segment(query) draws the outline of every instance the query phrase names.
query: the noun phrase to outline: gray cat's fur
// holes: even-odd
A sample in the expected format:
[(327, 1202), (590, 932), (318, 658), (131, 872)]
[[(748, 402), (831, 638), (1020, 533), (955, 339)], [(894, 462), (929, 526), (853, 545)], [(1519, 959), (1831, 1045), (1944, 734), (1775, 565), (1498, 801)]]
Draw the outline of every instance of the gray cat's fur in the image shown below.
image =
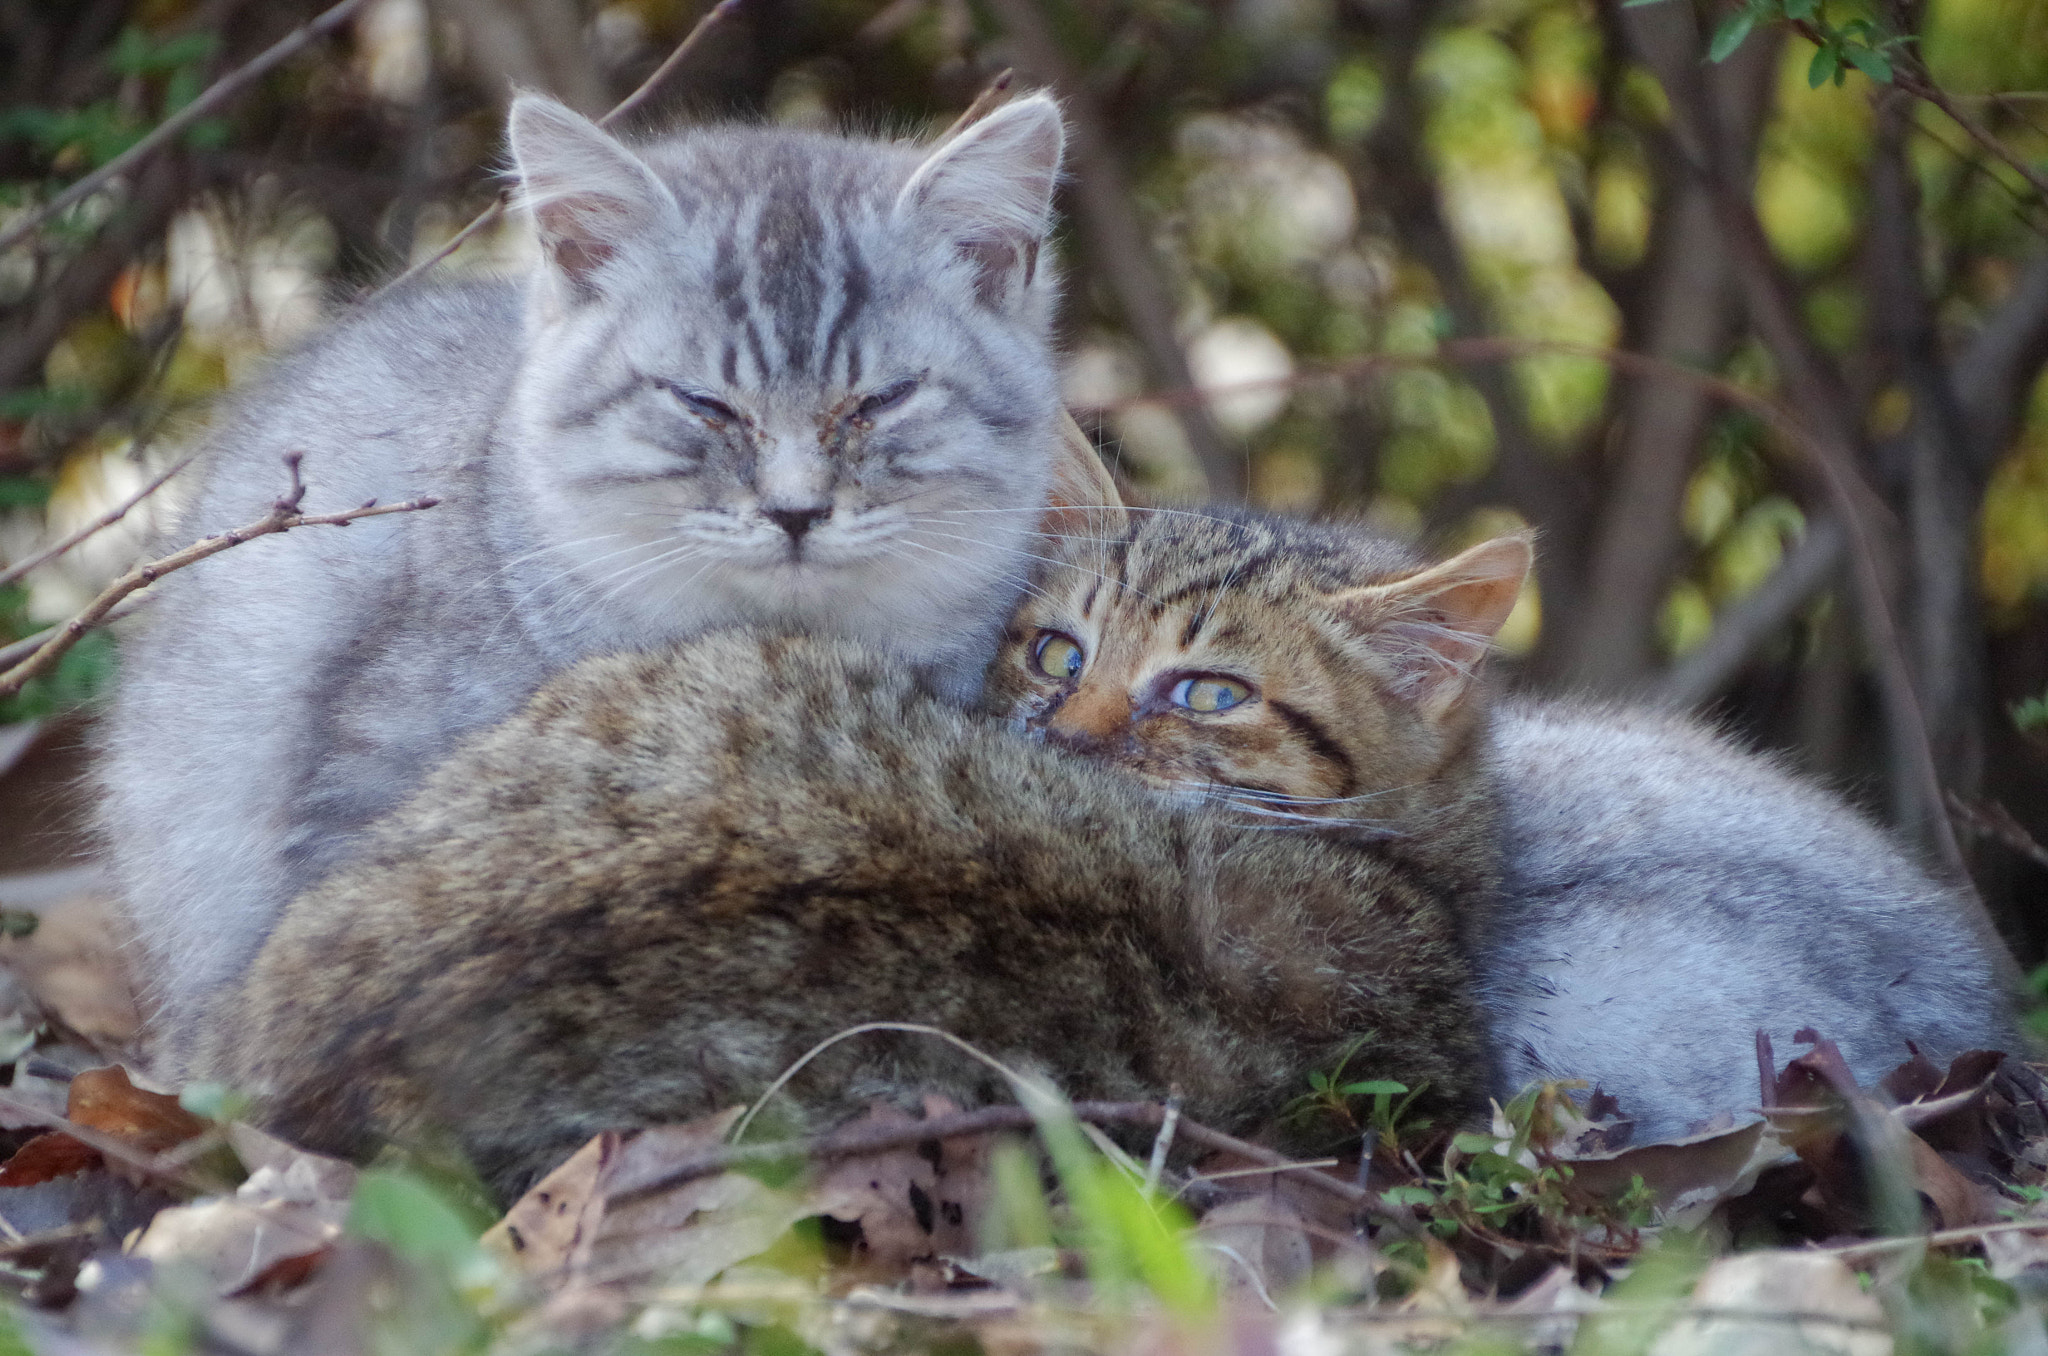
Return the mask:
[(198, 998), (252, 956), (283, 903), (347, 858), (360, 827), (398, 803), (462, 734), (506, 718), (551, 674), (594, 652), (652, 646), (726, 623), (756, 621), (851, 636), (916, 661), (958, 697), (971, 690), (1023, 578), (1024, 545), (1047, 502), (1060, 415), (1048, 331), (1054, 284), (1039, 261), (1062, 146), (1058, 110), (1042, 95), (1011, 104), (937, 150), (770, 129), (698, 130), (630, 149), (551, 100), (515, 102), (509, 131), (524, 209), (533, 215), (545, 259), (529, 280), (406, 293), (373, 306), (278, 364), (220, 417), (203, 485), (175, 533), (217, 532), (260, 516), (286, 483), (281, 454), (303, 452), (309, 510), (438, 494), (434, 510), (263, 539), (166, 580), (145, 629), (124, 646), (125, 680), (107, 725), (103, 831), (171, 1040)]
[(1617, 1096), (1639, 1142), (1672, 1136), (1720, 1112), (1757, 1106), (1759, 1087), (1754, 1031), (1764, 1029), (1782, 1062), (1799, 1049), (1794, 1033), (1809, 1026), (1836, 1043), (1866, 1085), (1906, 1059), (1908, 1039), (1940, 1062), (1971, 1047), (2021, 1051), (1994, 956), (1957, 899), (1841, 799), (1681, 716), (1555, 703), (1509, 703), (1494, 712), (1505, 885), (1497, 910), (1475, 936), (1475, 967), (1492, 1030), (1495, 1092), (1506, 1096), (1535, 1078), (1578, 1077)]

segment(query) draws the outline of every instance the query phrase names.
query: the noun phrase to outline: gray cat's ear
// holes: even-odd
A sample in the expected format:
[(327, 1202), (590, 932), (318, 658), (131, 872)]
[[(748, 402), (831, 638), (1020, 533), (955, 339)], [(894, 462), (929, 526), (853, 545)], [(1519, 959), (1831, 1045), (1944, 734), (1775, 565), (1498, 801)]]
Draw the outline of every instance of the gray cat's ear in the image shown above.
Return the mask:
[(1048, 536), (1073, 535), (1116, 537), (1128, 532), (1128, 516), (1115, 483), (1088, 437), (1064, 409), (1060, 417), (1060, 444), (1055, 453), (1050, 503), (1039, 530)]
[(1036, 278), (1039, 253), (1051, 223), (1052, 195), (1058, 179), (1065, 134), (1058, 107), (1051, 97), (1041, 92), (1005, 105), (938, 147), (914, 173), (899, 195), (895, 209), (899, 216), (914, 212), (936, 222), (976, 266), (981, 300), (997, 308), (1015, 305)]
[(1487, 540), (1446, 561), (1399, 580), (1346, 591), (1331, 598), (1340, 617), (1359, 630), (1366, 643), (1395, 660), (1402, 674), (1405, 694), (1415, 701), (1425, 718), (1438, 721), (1454, 710), (1471, 688), (1475, 671), (1512, 611), (1533, 566), (1533, 549), (1528, 534), (1516, 534)]
[(569, 297), (586, 297), (594, 293), (594, 276), (628, 240), (649, 230), (676, 213), (673, 197), (641, 160), (595, 124), (560, 103), (540, 95), (522, 94), (511, 105), (508, 130), (521, 207), (532, 214), (549, 269), (566, 284)]

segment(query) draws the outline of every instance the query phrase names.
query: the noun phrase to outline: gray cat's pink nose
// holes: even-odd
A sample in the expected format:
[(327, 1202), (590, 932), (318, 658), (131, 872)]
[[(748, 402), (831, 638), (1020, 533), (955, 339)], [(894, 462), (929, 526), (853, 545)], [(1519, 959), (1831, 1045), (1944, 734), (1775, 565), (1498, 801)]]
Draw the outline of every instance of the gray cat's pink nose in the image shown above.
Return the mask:
[(816, 507), (794, 508), (763, 508), (762, 513), (786, 532), (794, 542), (800, 541), (812, 526), (830, 516), (832, 510), (830, 505)]

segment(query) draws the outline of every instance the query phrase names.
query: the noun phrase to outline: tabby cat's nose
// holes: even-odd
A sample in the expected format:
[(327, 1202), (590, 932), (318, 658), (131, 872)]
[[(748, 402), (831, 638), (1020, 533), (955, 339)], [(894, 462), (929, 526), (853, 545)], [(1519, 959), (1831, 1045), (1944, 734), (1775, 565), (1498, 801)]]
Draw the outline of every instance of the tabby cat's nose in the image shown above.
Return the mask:
[(800, 542), (812, 526), (830, 516), (831, 508), (829, 504), (824, 506), (795, 508), (763, 508), (763, 514), (787, 533), (793, 542)]
[(1091, 752), (1101, 750), (1122, 739), (1127, 730), (1132, 710), (1128, 695), (1111, 690), (1092, 690), (1085, 687), (1071, 696), (1050, 714), (1044, 725), (1045, 734), (1050, 741), (1078, 751)]

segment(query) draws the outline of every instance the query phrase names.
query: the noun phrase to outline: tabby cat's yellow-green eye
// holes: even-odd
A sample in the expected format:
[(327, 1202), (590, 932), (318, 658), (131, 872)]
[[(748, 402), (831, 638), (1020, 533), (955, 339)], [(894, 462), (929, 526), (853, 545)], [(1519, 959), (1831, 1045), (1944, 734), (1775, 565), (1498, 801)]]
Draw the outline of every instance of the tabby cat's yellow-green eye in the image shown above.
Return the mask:
[(1228, 710), (1241, 704), (1252, 695), (1248, 685), (1231, 679), (1213, 676), (1183, 678), (1169, 692), (1169, 699), (1173, 704), (1198, 713), (1214, 713)]
[(1084, 656), (1080, 645), (1072, 638), (1059, 632), (1043, 631), (1035, 642), (1031, 652), (1033, 666), (1043, 675), (1062, 680), (1070, 680), (1078, 677), (1084, 667)]

